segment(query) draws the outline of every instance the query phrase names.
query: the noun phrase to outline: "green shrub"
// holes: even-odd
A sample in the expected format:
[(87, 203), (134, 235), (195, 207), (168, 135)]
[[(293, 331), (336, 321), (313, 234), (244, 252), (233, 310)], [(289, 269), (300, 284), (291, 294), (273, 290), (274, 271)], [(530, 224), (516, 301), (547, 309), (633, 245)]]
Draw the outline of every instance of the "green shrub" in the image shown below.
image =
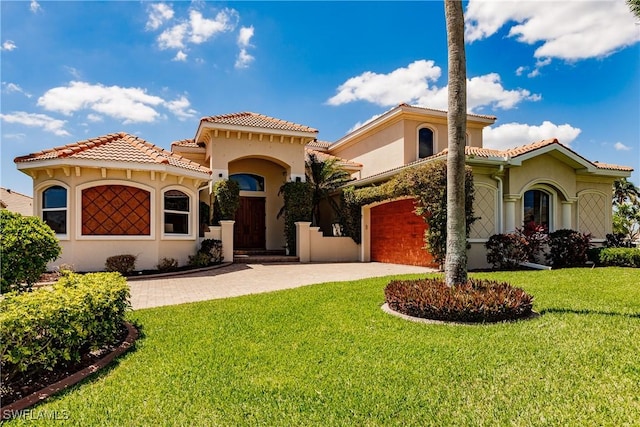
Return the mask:
[(211, 265), (211, 258), (210, 254), (198, 251), (195, 255), (189, 256), (188, 261), (188, 265), (194, 267), (205, 267)]
[(202, 241), (199, 252), (209, 255), (210, 258), (209, 261), (210, 264), (220, 264), (223, 259), (222, 245), (222, 241), (214, 239), (206, 239)]
[(178, 267), (178, 262), (176, 259), (172, 258), (166, 258), (166, 257), (161, 259), (157, 266), (157, 269), (162, 272), (166, 272), (175, 271)]
[(31, 285), (37, 282), (39, 278), (46, 270), (47, 263), (58, 258), (61, 252), (61, 248), (53, 230), (43, 221), (36, 217), (28, 217), (5, 210), (0, 210), (0, 252), (1, 256), (0, 265), (0, 292), (4, 293), (14, 290), (18, 291), (30, 289)]
[(561, 229), (549, 234), (549, 251), (547, 258), (553, 268), (573, 267), (584, 266), (588, 260), (587, 253), (591, 245), (591, 235), (578, 232), (573, 230), (565, 229)]
[(234, 220), (236, 212), (240, 204), (240, 195), (239, 197), (240, 189), (238, 183), (231, 180), (226, 179), (215, 182), (213, 190), (215, 198), (215, 204), (214, 209), (219, 220)]
[(390, 282), (385, 289), (385, 300), (391, 309), (410, 316), (435, 320), (469, 322), (495, 322), (519, 319), (532, 315), (533, 297), (521, 289), (502, 282), (470, 279), (466, 284), (448, 287), (442, 278), (428, 278), (415, 280), (395, 280)]
[(286, 182), (281, 187), (278, 193), (283, 195), (284, 205), (278, 214), (278, 218), (284, 214), (284, 229), (286, 242), (291, 254), (294, 255), (296, 251), (296, 230), (295, 223), (300, 221), (311, 222), (313, 211), (313, 186), (307, 182)]
[(126, 312), (129, 308), (129, 288), (125, 279), (118, 273), (95, 273), (84, 275), (66, 273), (52, 288), (41, 288), (29, 293), (9, 293), (0, 302), (0, 359), (3, 384), (19, 375), (23, 379), (36, 376), (45, 370), (51, 370), (66, 363), (78, 362), (82, 354), (114, 342), (122, 330)]
[(612, 266), (631, 267), (640, 268), (640, 248), (604, 248), (599, 253), (599, 264), (606, 266)]
[(131, 273), (135, 270), (135, 264), (137, 257), (133, 255), (129, 254), (125, 254), (121, 255), (117, 255), (113, 256), (107, 258), (105, 265), (106, 270), (109, 272), (117, 272), (123, 275), (127, 275)]

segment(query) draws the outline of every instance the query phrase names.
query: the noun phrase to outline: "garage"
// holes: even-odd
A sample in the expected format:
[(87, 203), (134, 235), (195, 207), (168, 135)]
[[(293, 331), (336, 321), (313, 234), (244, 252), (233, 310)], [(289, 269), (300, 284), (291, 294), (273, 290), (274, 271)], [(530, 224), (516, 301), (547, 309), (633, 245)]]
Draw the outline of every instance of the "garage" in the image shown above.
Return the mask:
[(370, 240), (371, 244), (371, 260), (379, 262), (422, 266), (437, 267), (431, 255), (424, 249), (424, 232), (427, 226), (423, 219), (415, 214), (413, 199), (403, 199), (379, 205), (371, 208), (370, 222), (371, 226)]

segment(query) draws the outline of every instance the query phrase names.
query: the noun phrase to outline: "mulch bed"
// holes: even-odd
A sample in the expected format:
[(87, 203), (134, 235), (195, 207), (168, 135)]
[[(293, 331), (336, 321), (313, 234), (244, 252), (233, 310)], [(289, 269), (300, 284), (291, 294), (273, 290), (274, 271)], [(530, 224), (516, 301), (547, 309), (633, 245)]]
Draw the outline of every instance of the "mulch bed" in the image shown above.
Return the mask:
[(129, 349), (138, 336), (138, 331), (131, 324), (123, 324), (119, 336), (115, 343), (107, 345), (100, 349), (83, 354), (79, 362), (62, 365), (51, 371), (46, 371), (34, 377), (19, 377), (0, 386), (3, 414), (12, 410), (20, 411), (38, 402), (54, 393), (78, 382), (109, 363), (118, 355)]

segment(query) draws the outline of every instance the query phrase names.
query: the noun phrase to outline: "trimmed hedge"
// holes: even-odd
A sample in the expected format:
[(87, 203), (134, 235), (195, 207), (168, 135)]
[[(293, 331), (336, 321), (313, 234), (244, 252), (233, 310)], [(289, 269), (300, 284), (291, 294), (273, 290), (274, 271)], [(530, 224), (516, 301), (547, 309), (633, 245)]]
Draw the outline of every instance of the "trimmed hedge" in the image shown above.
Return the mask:
[(57, 367), (78, 362), (83, 354), (115, 342), (123, 328), (126, 311), (130, 308), (129, 299), (129, 288), (125, 278), (117, 273), (95, 273), (83, 275), (68, 273), (50, 288), (41, 288), (32, 292), (19, 294), (11, 293), (0, 301), (0, 354), (1, 378), (3, 382), (7, 382), (19, 375), (25, 378), (33, 377), (46, 370), (52, 370)]
[(606, 266), (616, 266), (640, 268), (640, 248), (604, 248), (599, 251), (598, 255), (598, 264)]
[(391, 309), (410, 316), (436, 320), (480, 323), (485, 322), (496, 322), (514, 320), (527, 317), (532, 314), (533, 297), (520, 288), (513, 287), (507, 283), (485, 280), (470, 279), (466, 284), (449, 287), (442, 278), (426, 278), (415, 280), (395, 280), (390, 282), (385, 289), (385, 300)]

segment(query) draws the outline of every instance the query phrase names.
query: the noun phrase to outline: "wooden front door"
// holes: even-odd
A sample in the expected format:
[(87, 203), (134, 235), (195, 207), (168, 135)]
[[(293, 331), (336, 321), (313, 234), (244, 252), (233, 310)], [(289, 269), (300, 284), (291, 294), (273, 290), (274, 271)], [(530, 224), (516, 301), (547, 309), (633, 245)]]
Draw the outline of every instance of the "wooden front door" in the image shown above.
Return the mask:
[(240, 197), (240, 206), (236, 214), (234, 230), (234, 247), (240, 249), (265, 249), (265, 197)]

